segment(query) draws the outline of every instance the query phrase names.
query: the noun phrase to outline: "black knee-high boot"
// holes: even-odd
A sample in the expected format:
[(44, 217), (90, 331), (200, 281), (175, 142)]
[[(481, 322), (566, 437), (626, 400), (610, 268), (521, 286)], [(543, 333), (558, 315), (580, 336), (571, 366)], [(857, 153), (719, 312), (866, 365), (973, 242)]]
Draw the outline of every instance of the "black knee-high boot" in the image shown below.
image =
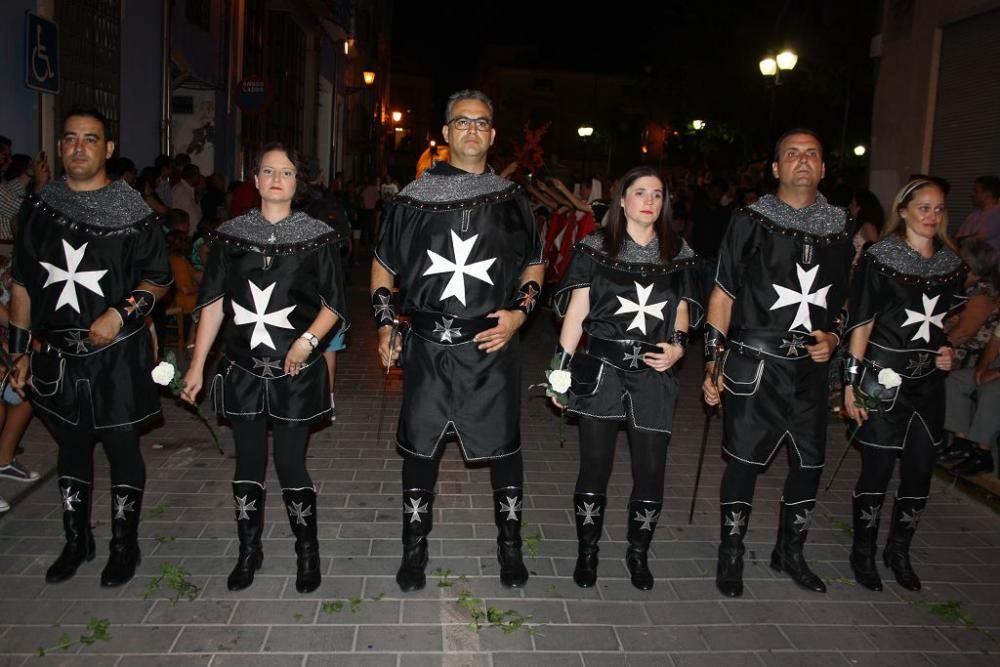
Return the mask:
[(882, 591), (882, 582), (876, 566), (877, 542), (881, 509), (885, 494), (871, 494), (853, 495), (853, 542), (850, 557), (850, 566), (858, 583), (869, 590)]
[(503, 586), (509, 588), (521, 588), (530, 577), (524, 564), (521, 551), (522, 543), (520, 532), (523, 492), (521, 488), (512, 486), (494, 490), (493, 494), (495, 523), (498, 529), (497, 548), (497, 556), (500, 567), (500, 579)]
[(815, 507), (815, 500), (809, 500), (787, 505), (782, 498), (780, 505), (779, 527), (777, 542), (772, 552), (770, 564), (772, 569), (789, 574), (794, 582), (803, 588), (822, 593), (826, 593), (826, 587), (823, 581), (811, 571), (803, 555), (803, 549), (808, 533), (808, 529)]
[(892, 570), (898, 583), (905, 588), (912, 591), (921, 591), (921, 583), (919, 578), (912, 567), (909, 555), (910, 545), (918, 524), (920, 516), (926, 506), (927, 498), (913, 498), (905, 497), (896, 499), (894, 504), (889, 534), (883, 556), (885, 565)]
[(654, 578), (648, 567), (648, 552), (653, 536), (663, 503), (655, 501), (630, 500), (628, 506), (628, 525), (627, 534), (628, 546), (625, 559), (632, 585), (641, 590), (651, 590), (654, 585)]
[(319, 587), (321, 580), (319, 549), (317, 534), (316, 490), (311, 487), (292, 489), (281, 489), (289, 519), (291, 529), (296, 539), (295, 548), (297, 559), (296, 590), (300, 593), (311, 593)]
[(237, 591), (246, 589), (253, 583), (255, 571), (261, 568), (263, 561), (261, 539), (263, 530), (264, 506), (266, 493), (263, 485), (258, 482), (246, 480), (232, 481), (232, 486), (239, 543), (239, 552), (237, 562), (227, 580), (227, 586), (230, 591)]
[(123, 585), (133, 578), (137, 567), (141, 561), (141, 555), (138, 543), (138, 528), (141, 512), (143, 489), (130, 485), (120, 484), (111, 487), (112, 511), (110, 551), (109, 560), (101, 575), (101, 587), (115, 587)]
[(578, 557), (573, 575), (574, 582), (580, 587), (585, 588), (593, 587), (596, 583), (598, 562), (599, 542), (602, 533), (606, 503), (606, 496), (602, 494), (578, 492), (574, 494), (576, 529), (578, 540)]
[(742, 502), (731, 502), (721, 505), (720, 522), (721, 541), (718, 550), (716, 581), (717, 589), (727, 597), (740, 597), (743, 592), (743, 557), (745, 552), (744, 539), (748, 529), (752, 506)]
[(402, 536), (403, 550), (402, 561), (396, 575), (396, 581), (401, 591), (408, 592), (424, 589), (426, 582), (425, 570), (428, 560), (427, 538), (433, 527), (433, 505), (435, 496), (432, 491), (421, 489), (409, 489), (403, 493), (403, 513)]
[(63, 509), (63, 525), (66, 542), (60, 555), (46, 572), (46, 581), (50, 583), (59, 583), (74, 576), (79, 566), (85, 562), (93, 560), (95, 556), (95, 544), (90, 525), (91, 483), (70, 476), (61, 476), (58, 481)]

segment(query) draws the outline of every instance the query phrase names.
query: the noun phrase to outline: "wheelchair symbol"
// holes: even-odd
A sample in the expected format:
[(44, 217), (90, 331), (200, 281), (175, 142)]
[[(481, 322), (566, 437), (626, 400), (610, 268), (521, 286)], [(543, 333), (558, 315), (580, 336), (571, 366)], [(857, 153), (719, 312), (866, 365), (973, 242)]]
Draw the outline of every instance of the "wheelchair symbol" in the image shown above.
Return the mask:
[(43, 83), (56, 76), (52, 69), (46, 47), (42, 43), (42, 25), (36, 26), (36, 43), (32, 51), (31, 60), (32, 73), (38, 82)]

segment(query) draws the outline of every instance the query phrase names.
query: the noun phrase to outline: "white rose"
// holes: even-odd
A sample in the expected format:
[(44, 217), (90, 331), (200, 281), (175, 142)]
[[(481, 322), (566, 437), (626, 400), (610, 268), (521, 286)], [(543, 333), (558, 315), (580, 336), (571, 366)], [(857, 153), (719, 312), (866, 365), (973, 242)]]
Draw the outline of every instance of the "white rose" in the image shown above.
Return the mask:
[(901, 385), (902, 380), (899, 374), (890, 368), (885, 368), (880, 371), (877, 378), (879, 383), (880, 384), (887, 389), (895, 388)]
[(175, 376), (175, 369), (173, 365), (162, 360), (152, 371), (152, 378), (155, 383), (162, 386), (168, 386)]
[(554, 370), (548, 373), (548, 377), (549, 383), (552, 391), (559, 394), (563, 394), (567, 392), (571, 384), (571, 374), (565, 370)]

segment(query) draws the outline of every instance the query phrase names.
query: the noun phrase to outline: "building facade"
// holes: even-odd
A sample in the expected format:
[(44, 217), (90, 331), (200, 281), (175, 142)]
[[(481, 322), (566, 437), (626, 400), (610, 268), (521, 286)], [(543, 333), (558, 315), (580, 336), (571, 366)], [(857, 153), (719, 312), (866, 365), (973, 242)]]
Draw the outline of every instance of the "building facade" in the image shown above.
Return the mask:
[(974, 179), (980, 175), (1000, 173), (1000, 77), (996, 74), (1000, 57), (1000, 3), (995, 0), (886, 0), (883, 4), (882, 31), (873, 42), (872, 54), (879, 60), (872, 125), (871, 188), (888, 208), (894, 195), (913, 173), (932, 174), (950, 181), (949, 212), (953, 232), (972, 209), (971, 194)]

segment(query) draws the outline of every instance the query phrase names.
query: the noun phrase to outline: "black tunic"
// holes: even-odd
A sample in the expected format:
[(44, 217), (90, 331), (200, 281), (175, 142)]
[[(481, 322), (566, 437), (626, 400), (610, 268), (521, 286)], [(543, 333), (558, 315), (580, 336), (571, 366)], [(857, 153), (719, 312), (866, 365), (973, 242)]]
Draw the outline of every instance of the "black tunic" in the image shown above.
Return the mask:
[[(404, 376), (403, 403), (397, 433), (397, 444), (404, 453), (426, 458), (435, 456), (446, 433), (455, 431), (464, 457), (469, 461), (493, 459), (516, 453), (520, 447), (520, 355), (517, 335), (500, 351), (486, 355), (471, 340), (471, 326), (480, 323), (479, 329), (495, 326), (495, 321), (482, 319), (498, 309), (511, 308), (520, 288), (520, 276), (529, 265), (542, 263), (542, 248), (526, 196), (520, 187), (489, 172), (477, 176), (439, 162), (418, 180), (406, 186), (389, 205), (375, 257), (395, 278), (400, 290), (400, 313), (431, 323), (426, 327), (414, 327), (404, 346), (401, 362)], [(464, 330), (456, 329), (457, 320), (467, 320)]]
[[(949, 343), (943, 328), (945, 316), (965, 302), (963, 287), (967, 268), (949, 248), (941, 245), (931, 258), (924, 258), (896, 234), (871, 246), (863, 256), (854, 279), (849, 306), (850, 330), (873, 321), (858, 388), (868, 396), (879, 400), (880, 409), (871, 412), (857, 434), (858, 442), (873, 447), (899, 449), (905, 447), (911, 428), (923, 428), (935, 445), (943, 439), (944, 411), (944, 373), (936, 369), (935, 360), (938, 349)], [(878, 374), (884, 368), (891, 368), (902, 378), (902, 385), (891, 389), (878, 384)]]
[(828, 364), (813, 363), (805, 349), (811, 330), (831, 331), (846, 298), (849, 272), (854, 252), (845, 214), (818, 195), (816, 203), (803, 209), (794, 209), (770, 194), (748, 208), (736, 212), (722, 242), (715, 284), (734, 299), (726, 353), (723, 359), (725, 440), (724, 449), (733, 457), (755, 465), (766, 465), (786, 435), (803, 467), (822, 467), (825, 453)]
[[(211, 247), (196, 311), (222, 298), (225, 317), (224, 358), (211, 386), (216, 414), (229, 419), (252, 420), (262, 416), (291, 424), (308, 425), (328, 417), (330, 410), (328, 376), (322, 353), (336, 331), (348, 329), (340, 252), (342, 237), (327, 225), (298, 211), (278, 223), (271, 224), (255, 209), (228, 222), (210, 235)], [(323, 307), (338, 315), (338, 322), (311, 353), (296, 377), (284, 373), (284, 360), (289, 347), (314, 321)]]
[(153, 365), (152, 338), (142, 319), (130, 320), (110, 345), (93, 348), (87, 341), (90, 324), (110, 308), (119, 305), (142, 281), (165, 287), (172, 283), (167, 254), (157, 218), (137, 192), (118, 180), (96, 191), (74, 192), (61, 181), (51, 183), (26, 201), (20, 213), (20, 225), (13, 257), (12, 278), (26, 289), (31, 300), (32, 331), (44, 341), (43, 351), (31, 356), (32, 401), (44, 419), (75, 426), (81, 424), (82, 410), (92, 413), (83, 421), (98, 429), (133, 428), (160, 414), (159, 392), (150, 375)]
[(574, 246), (569, 266), (554, 299), (557, 312), (564, 316), (573, 291), (588, 288), (590, 309), (582, 326), (590, 341), (590, 349), (577, 351), (570, 363), (571, 383), (568, 412), (591, 418), (622, 420), (629, 418), (636, 429), (670, 433), (679, 386), (676, 365), (661, 374), (644, 364), (639, 357), (658, 343), (667, 342), (673, 334), (678, 306), (683, 301), (687, 302), (690, 328), (697, 327), (703, 315), (702, 297), (696, 268), (701, 261), (685, 243), (671, 261), (663, 262), (658, 259), (659, 247), (656, 240), (644, 249), (627, 236), (619, 257), (609, 257), (603, 250), (603, 232), (597, 232)]

